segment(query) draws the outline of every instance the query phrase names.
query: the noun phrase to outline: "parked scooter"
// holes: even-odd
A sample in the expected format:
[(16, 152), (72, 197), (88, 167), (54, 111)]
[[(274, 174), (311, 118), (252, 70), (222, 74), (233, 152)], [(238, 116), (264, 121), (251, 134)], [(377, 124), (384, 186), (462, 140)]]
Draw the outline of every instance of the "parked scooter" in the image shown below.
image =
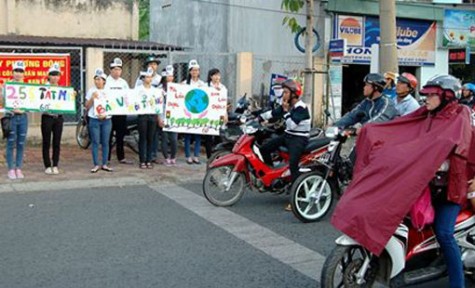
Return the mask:
[[(209, 202), (217, 206), (230, 206), (238, 202), (244, 193), (244, 189), (248, 187), (259, 192), (266, 192), (281, 193), (285, 192), (290, 184), (290, 172), (288, 162), (289, 157), (287, 149), (280, 149), (279, 153), (280, 164), (274, 167), (270, 167), (265, 164), (260, 151), (260, 148), (264, 140), (269, 138), (274, 131), (264, 126), (256, 120), (251, 120), (246, 124), (245, 133), (238, 140), (233, 148), (232, 153), (225, 155), (215, 160), (211, 163), (203, 181), (203, 191), (206, 198)], [(311, 138), (300, 160), (300, 166), (304, 166), (310, 163), (314, 159), (319, 157), (327, 151), (331, 139), (323, 138)]]
[[(124, 138), (124, 143), (136, 153), (138, 153), (139, 133), (138, 134), (137, 115), (128, 115), (127, 118), (127, 127), (126, 134)], [(89, 132), (88, 124), (89, 118), (85, 112), (83, 114), (76, 125), (76, 139), (79, 146), (83, 149), (88, 149), (91, 143)], [(115, 131), (112, 136), (113, 146), (115, 146)]]
[[(402, 287), (435, 280), (446, 276), (447, 269), (433, 230), (430, 226), (421, 231), (414, 228), (406, 218), (399, 226), (386, 245), (384, 252), (378, 257), (372, 254), (368, 250), (346, 235), (342, 235), (335, 241), (337, 245), (326, 259), (323, 268), (321, 278), (321, 284), (323, 288), (342, 287), (371, 287), (376, 280), (392, 287)], [(475, 216), (472, 210), (462, 210), (457, 217), (454, 235), (461, 252), (464, 270), (474, 281), (475, 265)]]

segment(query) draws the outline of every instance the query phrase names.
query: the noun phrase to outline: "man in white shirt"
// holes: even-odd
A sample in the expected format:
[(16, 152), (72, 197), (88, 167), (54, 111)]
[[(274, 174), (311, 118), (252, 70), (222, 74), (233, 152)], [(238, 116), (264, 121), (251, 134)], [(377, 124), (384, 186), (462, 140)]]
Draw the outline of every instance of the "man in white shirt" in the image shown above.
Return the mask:
[[(115, 130), (116, 148), (117, 158), (120, 164), (133, 164), (125, 158), (124, 145), (124, 139), (127, 129), (127, 115), (113, 115), (112, 118), (112, 129), (109, 144), (109, 151), (108, 160), (111, 161), (112, 147), (112, 138)], [(122, 60), (119, 58), (115, 58), (110, 64), (110, 74), (107, 78), (105, 86), (105, 90), (125, 90), (129, 89), (128, 83), (121, 77), (122, 71)]]

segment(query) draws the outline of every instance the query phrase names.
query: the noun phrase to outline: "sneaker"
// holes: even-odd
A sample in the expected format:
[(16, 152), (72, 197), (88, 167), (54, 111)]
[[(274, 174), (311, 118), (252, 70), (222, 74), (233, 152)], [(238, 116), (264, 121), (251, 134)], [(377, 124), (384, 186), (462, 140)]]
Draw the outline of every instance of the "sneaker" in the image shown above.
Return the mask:
[(45, 174), (51, 175), (52, 173), (53, 175), (53, 171), (51, 167), (49, 167), (45, 169)]
[(23, 179), (24, 177), (23, 173), (22, 173), (21, 169), (18, 169), (17, 167), (16, 171), (16, 175), (17, 179)]
[(52, 168), (52, 173), (56, 175), (60, 173), (59, 172), (58, 166), (57, 168), (56, 166)]
[(12, 170), (9, 170), (7, 176), (8, 174), (8, 178), (12, 180), (17, 179), (17, 177), (14, 169), (10, 169)]

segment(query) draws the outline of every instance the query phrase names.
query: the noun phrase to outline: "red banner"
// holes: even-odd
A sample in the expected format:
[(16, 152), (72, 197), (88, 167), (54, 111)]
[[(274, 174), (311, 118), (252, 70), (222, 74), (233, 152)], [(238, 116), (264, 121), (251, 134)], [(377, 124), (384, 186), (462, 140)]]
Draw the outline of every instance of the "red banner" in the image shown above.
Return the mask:
[(12, 66), (15, 61), (24, 61), (26, 69), (25, 70), (25, 83), (34, 84), (43, 84), (47, 82), (48, 71), (51, 65), (56, 62), (61, 66), (61, 75), (59, 83), (60, 86), (71, 86), (70, 58), (70, 54), (22, 54), (0, 53), (0, 84), (4, 83), (11, 80), (13, 72), (12, 70)]

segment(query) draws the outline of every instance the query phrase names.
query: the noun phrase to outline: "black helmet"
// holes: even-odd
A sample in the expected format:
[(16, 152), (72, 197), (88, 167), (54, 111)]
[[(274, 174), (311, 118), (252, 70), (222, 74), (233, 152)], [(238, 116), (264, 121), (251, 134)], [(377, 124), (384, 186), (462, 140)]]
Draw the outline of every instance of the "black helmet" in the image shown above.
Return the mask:
[(381, 92), (384, 88), (386, 86), (386, 82), (384, 77), (382, 74), (376, 73), (370, 73), (366, 75), (364, 79), (364, 82), (372, 85), (376, 87), (377, 90)]
[(460, 80), (455, 77), (451, 75), (436, 75), (427, 81), (423, 88), (419, 93), (422, 95), (426, 95), (431, 93), (435, 93), (437, 88), (443, 89), (446, 99), (455, 98), (458, 92), (461, 90), (462, 86)]
[(150, 55), (146, 58), (145, 63), (147, 66), (148, 64), (153, 62), (157, 63), (158, 66), (161, 62), (157, 57), (153, 55)]
[(300, 83), (295, 80), (291, 79), (287, 79), (281, 84), (282, 88), (286, 87), (287, 88), (297, 96), (300, 97), (302, 94), (302, 88)]

